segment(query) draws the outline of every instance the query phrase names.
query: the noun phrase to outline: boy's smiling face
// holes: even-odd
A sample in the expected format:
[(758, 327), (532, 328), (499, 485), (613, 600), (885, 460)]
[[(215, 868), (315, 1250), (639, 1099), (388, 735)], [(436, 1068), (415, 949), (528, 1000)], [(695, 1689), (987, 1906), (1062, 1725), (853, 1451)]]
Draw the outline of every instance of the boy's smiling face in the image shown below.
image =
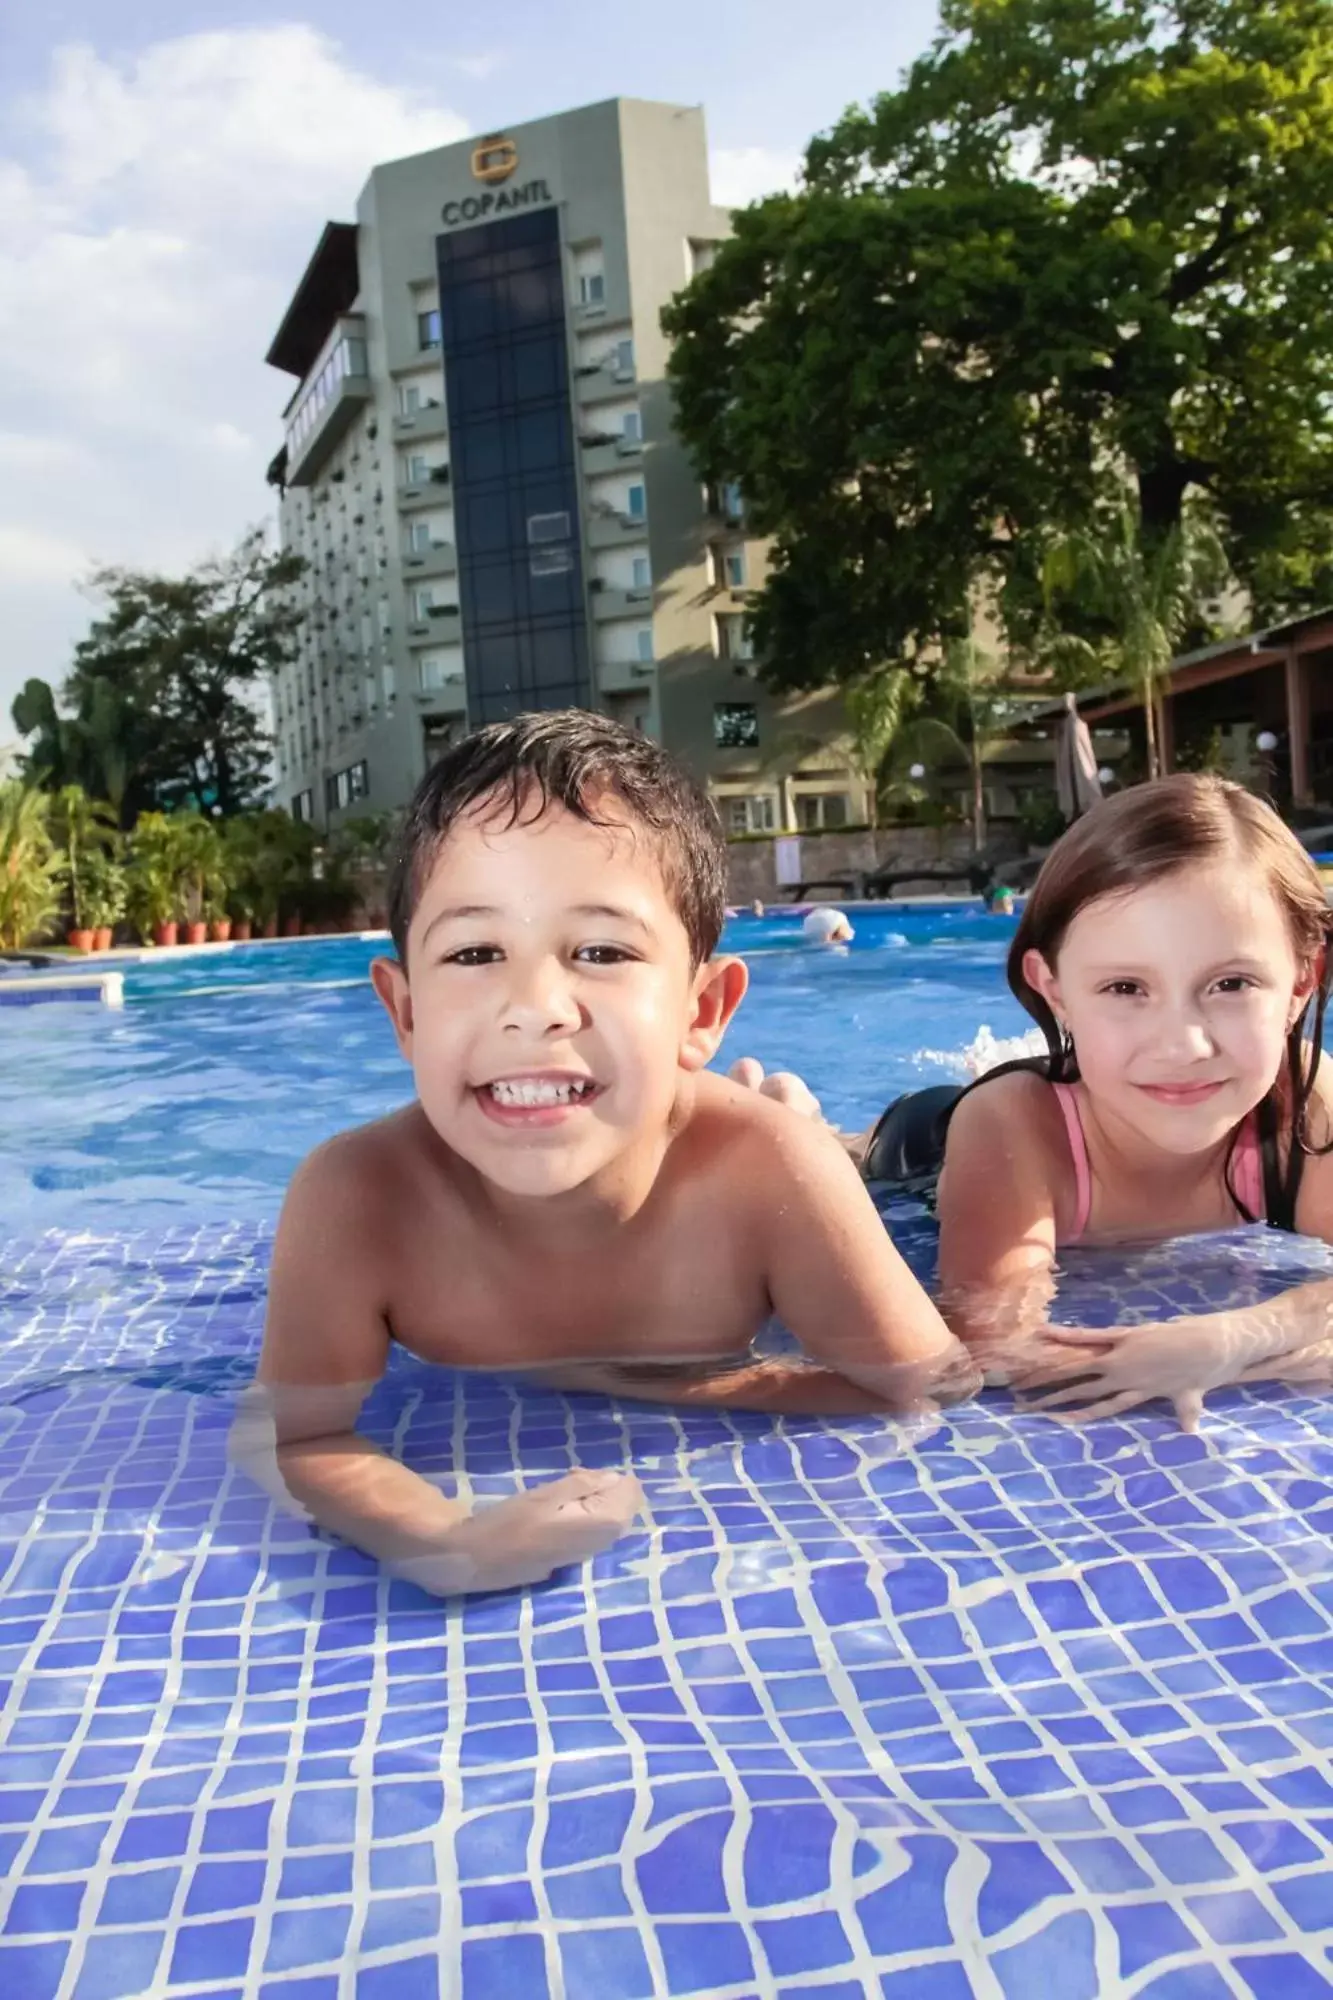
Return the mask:
[(485, 801), (462, 816), (444, 838), (410, 923), (406, 971), (394, 960), (377, 960), (371, 973), (414, 1074), (421, 1105), (438, 1136), (492, 1185), (513, 1195), (549, 1197), (586, 1186), (637, 1143), (666, 1137), (682, 1074), (708, 1063), (745, 989), (740, 961), (716, 959), (692, 969), (687, 932), (669, 896), (654, 842), (610, 798), (590, 805), (604, 825), (588, 824), (556, 803), (510, 826), (507, 809)]

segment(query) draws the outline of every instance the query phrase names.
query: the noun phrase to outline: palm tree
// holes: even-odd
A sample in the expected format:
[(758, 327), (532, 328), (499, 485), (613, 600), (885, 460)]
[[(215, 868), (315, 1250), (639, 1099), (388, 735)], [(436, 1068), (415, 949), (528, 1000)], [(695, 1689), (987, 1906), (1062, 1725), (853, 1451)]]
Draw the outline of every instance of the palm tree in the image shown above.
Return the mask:
[(921, 699), (922, 684), (918, 675), (909, 667), (900, 663), (877, 666), (846, 690), (845, 706), (850, 726), (849, 759), (868, 787), (872, 827), (878, 827), (882, 778), (891, 749), (902, 735)]
[(1202, 605), (1223, 588), (1229, 571), (1217, 532), (1196, 508), (1159, 538), (1147, 539), (1136, 499), (1123, 494), (1100, 525), (1064, 535), (1048, 549), (1042, 573), (1049, 616), (1056, 596), (1079, 591), (1088, 608), (1109, 622), (1110, 636), (1099, 644), (1059, 630), (1049, 650), (1082, 679), (1099, 664), (1137, 687), (1144, 709), (1149, 777), (1161, 774), (1161, 699), (1168, 683), (1170, 664), (1188, 630), (1198, 621)]

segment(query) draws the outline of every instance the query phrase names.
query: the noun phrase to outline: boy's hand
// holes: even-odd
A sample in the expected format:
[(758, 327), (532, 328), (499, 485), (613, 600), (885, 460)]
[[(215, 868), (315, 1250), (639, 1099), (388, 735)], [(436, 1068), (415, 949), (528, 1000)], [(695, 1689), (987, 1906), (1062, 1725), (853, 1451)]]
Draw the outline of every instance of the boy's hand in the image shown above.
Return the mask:
[(510, 1589), (547, 1580), (556, 1569), (584, 1562), (614, 1543), (629, 1527), (644, 1504), (642, 1490), (633, 1474), (579, 1469), (558, 1480), (524, 1492), (473, 1513), (442, 1537), (439, 1552), (400, 1559), (391, 1565), (396, 1574), (440, 1595)]
[(776, 1072), (768, 1076), (756, 1058), (744, 1057), (733, 1064), (728, 1072), (730, 1080), (770, 1098), (803, 1116), (818, 1120), (822, 1115), (820, 1103), (800, 1077), (790, 1072)]

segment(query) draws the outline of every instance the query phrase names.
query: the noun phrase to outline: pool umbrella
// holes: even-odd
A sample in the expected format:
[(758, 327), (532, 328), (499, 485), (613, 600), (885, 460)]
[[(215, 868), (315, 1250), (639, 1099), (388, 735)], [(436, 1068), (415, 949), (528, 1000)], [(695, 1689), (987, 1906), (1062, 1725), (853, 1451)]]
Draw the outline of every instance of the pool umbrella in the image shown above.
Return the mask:
[(1065, 713), (1058, 731), (1055, 752), (1055, 765), (1058, 802), (1066, 822), (1071, 823), (1091, 808), (1102, 796), (1097, 761), (1088, 727), (1078, 714), (1076, 695), (1068, 692), (1065, 696)]

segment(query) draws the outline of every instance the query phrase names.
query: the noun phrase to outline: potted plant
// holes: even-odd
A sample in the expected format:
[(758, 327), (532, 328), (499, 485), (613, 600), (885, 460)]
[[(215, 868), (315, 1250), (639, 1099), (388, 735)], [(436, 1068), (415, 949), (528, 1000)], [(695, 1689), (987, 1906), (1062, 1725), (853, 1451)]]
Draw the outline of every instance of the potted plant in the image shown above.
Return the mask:
[(227, 886), (227, 875), (222, 837), (216, 825), (198, 813), (177, 814), (169, 823), (175, 839), (176, 855), (186, 919), (185, 936), (187, 944), (196, 945), (207, 941), (211, 913), (221, 914)]
[(0, 949), (18, 949), (52, 929), (60, 914), (63, 865), (49, 829), (49, 798), (14, 779), (0, 782)]
[(126, 914), (127, 884), (124, 868), (116, 854), (103, 848), (88, 853), (84, 865), (83, 898), (85, 919), (93, 931), (93, 951), (104, 951), (110, 948), (116, 923)]
[(93, 949), (95, 925), (87, 908), (86, 887), (89, 869), (94, 866), (98, 855), (115, 835), (115, 818), (108, 804), (90, 797), (79, 784), (63, 785), (49, 803), (49, 829), (63, 852), (64, 876), (68, 891), (71, 921), (66, 940), (73, 949), (87, 953)]
[(141, 814), (128, 841), (125, 871), (128, 915), (143, 941), (163, 947), (176, 945), (178, 932), (179, 887), (178, 840), (167, 816), (157, 811)]

